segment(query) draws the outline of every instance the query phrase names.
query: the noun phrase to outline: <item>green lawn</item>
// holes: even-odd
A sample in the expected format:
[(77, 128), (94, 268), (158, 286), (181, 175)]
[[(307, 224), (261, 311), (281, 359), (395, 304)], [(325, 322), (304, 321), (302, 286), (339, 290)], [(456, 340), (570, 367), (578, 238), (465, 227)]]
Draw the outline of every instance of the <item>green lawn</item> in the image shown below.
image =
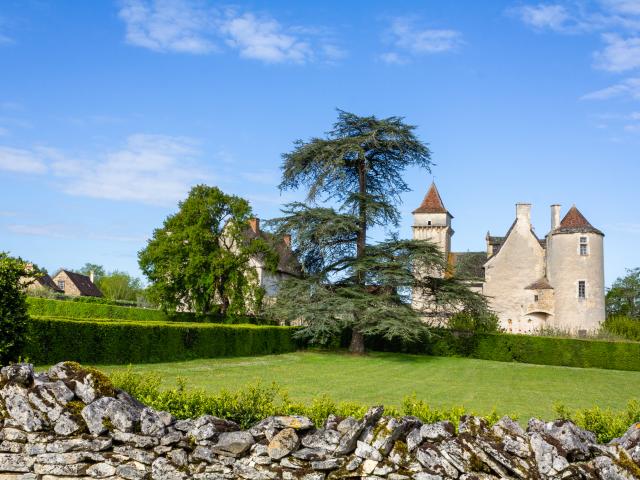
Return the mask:
[[(133, 367), (136, 372), (153, 372), (159, 374), (167, 387), (175, 385), (177, 376), (184, 378), (188, 388), (202, 388), (212, 392), (223, 388), (232, 389), (257, 381), (278, 383), (288, 391), (293, 400), (308, 401), (321, 394), (327, 394), (335, 400), (355, 401), (372, 404), (400, 405), (403, 397), (413, 393), (431, 405), (439, 407), (461, 405), (476, 413), (486, 413), (495, 407), (500, 414), (517, 414), (522, 422), (533, 416), (549, 419), (554, 417), (553, 402), (561, 402), (572, 408), (597, 406), (620, 409), (631, 399), (640, 399), (640, 372), (588, 369), (509, 363), (470, 359), (375, 353), (360, 358), (340, 353), (298, 352), (289, 354), (225, 359), (206, 359), (182, 362), (138, 365)], [(99, 366), (105, 372), (114, 372), (123, 366)]]

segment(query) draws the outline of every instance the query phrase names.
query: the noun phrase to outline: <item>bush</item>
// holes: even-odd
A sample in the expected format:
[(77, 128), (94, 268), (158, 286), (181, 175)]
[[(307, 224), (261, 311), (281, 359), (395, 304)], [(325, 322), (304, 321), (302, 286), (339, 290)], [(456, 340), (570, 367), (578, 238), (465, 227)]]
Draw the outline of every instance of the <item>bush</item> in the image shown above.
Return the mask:
[(17, 360), (25, 339), (26, 324), (28, 317), (25, 299), (24, 287), (21, 283), (22, 278), (27, 276), (26, 264), (20, 259), (9, 257), (5, 252), (0, 252), (0, 360), (3, 365), (11, 361)]
[(558, 404), (554, 407), (559, 418), (570, 420), (580, 427), (595, 433), (600, 443), (607, 443), (616, 438), (620, 437), (628, 430), (629, 426), (640, 421), (640, 403), (636, 400), (630, 400), (625, 409), (620, 411), (614, 411), (610, 409), (602, 409), (595, 407), (571, 411), (562, 404)]
[(292, 337), (294, 328), (288, 327), (167, 322), (137, 321), (115, 321), (109, 320), (97, 321), (34, 317), (28, 323), (28, 341), (21, 355), (38, 364), (51, 364), (65, 360), (99, 364), (146, 363), (228, 356), (241, 356), (282, 353), (296, 350), (296, 345)]
[[(235, 421), (243, 428), (247, 428), (268, 416), (275, 415), (302, 415), (308, 417), (320, 428), (331, 413), (340, 417), (351, 416), (362, 419), (369, 406), (355, 402), (336, 402), (325, 395), (315, 398), (311, 404), (293, 402), (286, 391), (277, 385), (250, 384), (235, 391), (222, 390), (216, 394), (207, 393), (201, 390), (188, 391), (182, 381), (178, 381), (178, 387), (171, 389), (160, 389), (161, 379), (155, 374), (139, 375), (130, 368), (110, 376), (115, 386), (128, 392), (145, 404), (159, 410), (167, 411), (179, 418), (189, 418), (207, 414)], [(414, 415), (424, 422), (433, 422), (443, 420), (449, 420), (457, 427), (460, 417), (466, 413), (463, 407), (454, 407), (450, 409), (440, 409), (432, 408), (413, 397), (406, 397), (401, 408), (385, 407), (385, 414), (391, 416)], [(484, 417), (492, 424), (499, 418), (494, 411)]]
[(419, 342), (402, 344), (379, 338), (367, 338), (367, 345), (373, 350), (399, 352), (440, 356), (457, 356), (507, 362), (514, 362), (587, 368), (598, 368), (620, 370), (640, 371), (640, 343), (627, 341), (611, 341), (592, 339), (583, 339), (497, 333), (478, 333), (453, 331), (445, 329), (435, 329), (429, 337), (425, 337)]
[(42, 317), (57, 317), (71, 319), (103, 319), (137, 321), (153, 321), (198, 322), (236, 324), (271, 324), (262, 318), (247, 316), (198, 315), (188, 312), (177, 312), (170, 315), (159, 310), (139, 308), (125, 307), (99, 301), (87, 300), (94, 297), (77, 297), (87, 299), (85, 300), (66, 301), (43, 298), (28, 297), (27, 302), (31, 316)]
[(602, 328), (605, 331), (615, 335), (618, 335), (628, 340), (640, 341), (640, 320), (626, 316), (611, 316), (603, 323)]

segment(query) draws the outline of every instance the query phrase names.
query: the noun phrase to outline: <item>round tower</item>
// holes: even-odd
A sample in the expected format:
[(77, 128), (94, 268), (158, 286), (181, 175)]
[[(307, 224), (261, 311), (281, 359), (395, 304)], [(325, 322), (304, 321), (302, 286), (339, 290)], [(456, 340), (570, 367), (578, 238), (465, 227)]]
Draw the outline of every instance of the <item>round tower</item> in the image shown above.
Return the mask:
[(596, 330), (605, 319), (604, 261), (603, 244), (604, 233), (593, 227), (574, 205), (560, 222), (560, 205), (551, 205), (551, 230), (547, 238), (547, 277), (555, 292), (555, 305), (554, 326), (559, 329), (575, 332)]

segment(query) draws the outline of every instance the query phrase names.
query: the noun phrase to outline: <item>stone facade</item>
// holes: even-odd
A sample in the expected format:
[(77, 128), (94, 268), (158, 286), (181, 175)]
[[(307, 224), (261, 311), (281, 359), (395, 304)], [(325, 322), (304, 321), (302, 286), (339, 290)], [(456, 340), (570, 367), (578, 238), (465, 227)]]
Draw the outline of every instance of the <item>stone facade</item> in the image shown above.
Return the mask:
[(330, 416), (322, 428), (316, 428), (308, 418), (299, 416), (270, 416), (244, 431), (234, 422), (206, 415), (195, 419), (176, 420), (169, 414), (146, 407), (125, 392), (115, 389), (97, 372), (83, 369), (76, 364), (60, 363), (42, 374), (35, 374), (30, 364), (17, 364), (0, 369), (2, 417), (0, 421), (0, 480), (126, 479), (184, 480), (188, 479), (305, 480), (355, 479), (422, 480), (573, 479), (632, 480), (640, 474), (640, 423), (631, 426), (627, 433), (607, 445), (597, 444), (595, 435), (567, 421), (545, 422), (531, 418), (526, 429), (506, 416), (492, 426), (478, 417), (464, 416), (457, 427), (447, 421), (424, 425), (415, 417), (384, 417), (382, 407), (373, 407), (360, 419)]
[(93, 282), (93, 273), (89, 276), (63, 269), (60, 269), (52, 278), (53, 283), (67, 296), (84, 296), (103, 297), (102, 293)]
[[(492, 310), (496, 312), (505, 331), (515, 333), (532, 333), (545, 327), (574, 333), (596, 330), (605, 317), (603, 233), (592, 226), (574, 205), (560, 221), (560, 205), (551, 205), (551, 229), (544, 239), (538, 238), (531, 223), (531, 204), (516, 204), (516, 218), (505, 236), (498, 237), (487, 234), (485, 260), (482, 271), (469, 277), (470, 286), (487, 297)], [(433, 183), (420, 207), (414, 211), (413, 239), (429, 239), (436, 243), (449, 259), (482, 255), (482, 252), (451, 253), (452, 216), (446, 209), (436, 188)], [(425, 299), (413, 298), (414, 305), (419, 306), (425, 304)], [(457, 270), (457, 265), (451, 265), (451, 270)]]

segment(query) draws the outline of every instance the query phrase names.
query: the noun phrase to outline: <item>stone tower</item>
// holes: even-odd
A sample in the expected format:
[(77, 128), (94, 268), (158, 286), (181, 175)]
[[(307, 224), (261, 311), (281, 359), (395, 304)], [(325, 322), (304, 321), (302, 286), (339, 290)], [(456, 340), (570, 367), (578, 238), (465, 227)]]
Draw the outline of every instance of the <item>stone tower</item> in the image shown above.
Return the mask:
[(446, 258), (448, 258), (451, 248), (451, 238), (454, 232), (451, 226), (451, 221), (453, 217), (445, 208), (435, 183), (432, 183), (420, 206), (412, 212), (414, 220), (412, 228), (414, 240), (428, 240), (439, 246)]
[(547, 277), (555, 291), (555, 314), (553, 320), (554, 325), (563, 329), (574, 330), (596, 330), (605, 317), (603, 233), (591, 225), (574, 205), (560, 222), (560, 205), (551, 205), (551, 230), (547, 237)]

